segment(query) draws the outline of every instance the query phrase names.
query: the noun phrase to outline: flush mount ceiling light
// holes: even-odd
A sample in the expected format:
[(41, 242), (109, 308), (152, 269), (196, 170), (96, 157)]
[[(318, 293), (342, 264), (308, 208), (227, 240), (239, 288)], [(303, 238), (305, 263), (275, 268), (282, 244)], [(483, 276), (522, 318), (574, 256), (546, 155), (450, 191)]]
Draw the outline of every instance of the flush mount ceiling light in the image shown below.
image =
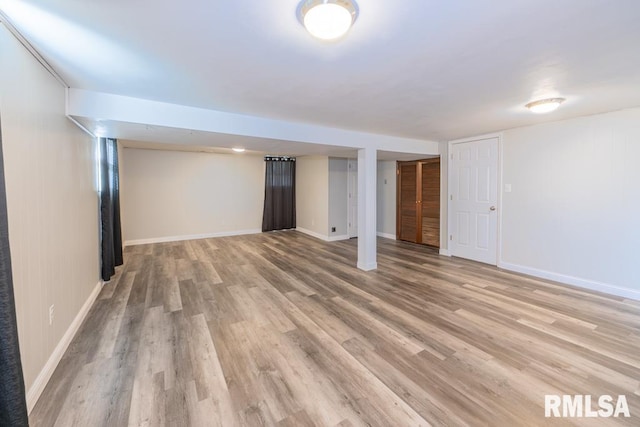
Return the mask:
[(565, 99), (563, 98), (551, 98), (530, 102), (524, 106), (534, 113), (547, 113), (556, 110)]
[(356, 20), (358, 12), (357, 4), (352, 0), (303, 0), (299, 7), (299, 18), (309, 33), (315, 37), (324, 40), (334, 40), (339, 38), (345, 34)]
[(234, 150), (232, 151), (239, 153), (241, 153), (245, 151), (245, 149), (244, 148), (236, 147), (231, 149)]

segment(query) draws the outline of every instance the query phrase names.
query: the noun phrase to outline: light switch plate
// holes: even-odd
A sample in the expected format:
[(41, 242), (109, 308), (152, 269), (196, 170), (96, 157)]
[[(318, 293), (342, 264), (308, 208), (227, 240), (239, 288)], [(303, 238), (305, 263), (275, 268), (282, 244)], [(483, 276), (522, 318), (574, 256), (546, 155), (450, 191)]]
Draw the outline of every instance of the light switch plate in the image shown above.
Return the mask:
[(510, 184), (505, 184), (504, 189), (505, 193), (510, 193), (512, 190), (512, 185)]

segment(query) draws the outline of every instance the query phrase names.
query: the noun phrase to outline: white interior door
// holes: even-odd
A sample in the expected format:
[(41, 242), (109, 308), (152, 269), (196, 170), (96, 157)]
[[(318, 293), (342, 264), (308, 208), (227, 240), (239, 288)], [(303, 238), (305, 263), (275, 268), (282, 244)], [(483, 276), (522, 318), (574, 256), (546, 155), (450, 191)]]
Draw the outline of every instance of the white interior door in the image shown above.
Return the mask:
[(358, 231), (358, 177), (357, 160), (348, 159), (348, 219), (347, 217), (348, 224), (348, 232), (349, 238), (357, 237)]
[(450, 163), (451, 174), (449, 207), (450, 211), (450, 232), (449, 247), (451, 255), (474, 260), (494, 265), (497, 265), (498, 185), (498, 138), (491, 138), (482, 140), (451, 144)]

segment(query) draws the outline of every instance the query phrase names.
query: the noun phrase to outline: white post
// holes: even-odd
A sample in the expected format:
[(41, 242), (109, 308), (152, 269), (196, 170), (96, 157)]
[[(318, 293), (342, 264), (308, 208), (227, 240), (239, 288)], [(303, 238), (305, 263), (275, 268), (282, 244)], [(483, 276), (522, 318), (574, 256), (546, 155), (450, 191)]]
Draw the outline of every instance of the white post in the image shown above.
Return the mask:
[(367, 271), (377, 269), (377, 264), (376, 230), (377, 228), (376, 220), (377, 164), (377, 150), (373, 148), (358, 149), (358, 254), (357, 267), (362, 270)]

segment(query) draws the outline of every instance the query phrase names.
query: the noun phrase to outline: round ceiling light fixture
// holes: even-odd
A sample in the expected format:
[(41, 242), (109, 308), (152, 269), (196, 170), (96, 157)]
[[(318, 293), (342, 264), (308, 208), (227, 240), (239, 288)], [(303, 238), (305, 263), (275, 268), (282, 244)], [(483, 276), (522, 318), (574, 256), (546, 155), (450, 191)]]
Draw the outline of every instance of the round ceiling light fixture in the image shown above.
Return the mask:
[(245, 151), (245, 148), (237, 147), (232, 148), (233, 151), (237, 153), (241, 153)]
[(555, 110), (566, 100), (563, 98), (551, 98), (547, 99), (544, 99), (532, 102), (525, 105), (526, 108), (535, 113), (547, 113)]
[(354, 0), (303, 0), (299, 7), (299, 19), (310, 34), (315, 37), (324, 40), (334, 40), (339, 38), (346, 34), (356, 19), (358, 14), (358, 7)]

